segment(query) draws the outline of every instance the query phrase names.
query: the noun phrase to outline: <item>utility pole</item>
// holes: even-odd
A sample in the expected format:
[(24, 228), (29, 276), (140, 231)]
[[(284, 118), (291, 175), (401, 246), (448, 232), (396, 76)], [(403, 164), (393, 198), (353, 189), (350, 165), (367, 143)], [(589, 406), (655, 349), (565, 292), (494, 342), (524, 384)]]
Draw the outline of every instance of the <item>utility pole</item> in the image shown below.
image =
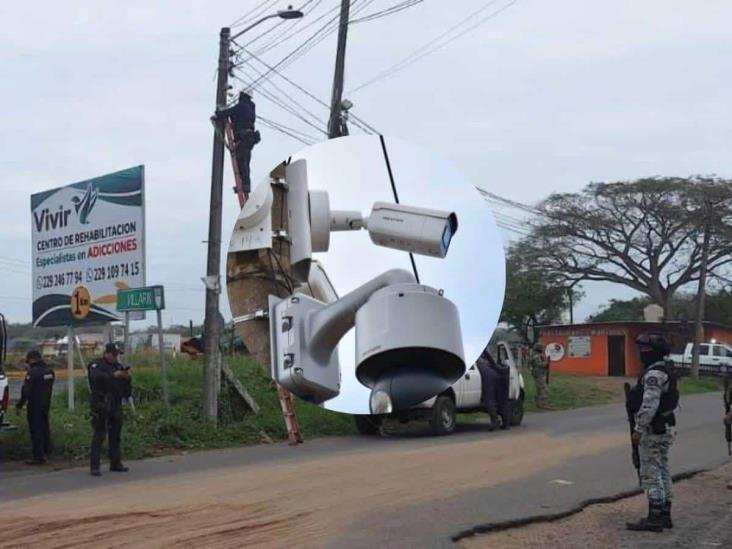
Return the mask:
[(692, 350), (692, 357), (691, 374), (694, 379), (699, 379), (700, 353), (700, 345), (703, 339), (703, 324), (705, 301), (707, 270), (709, 242), (710, 238), (710, 205), (707, 200), (704, 205), (704, 231), (700, 269), (700, 274), (697, 298), (697, 306), (694, 336), (694, 344)]
[[(220, 369), (221, 365), (219, 295), (221, 291), (220, 275), (222, 216), (222, 194), (225, 146), (222, 120), (215, 119), (214, 123), (215, 127), (213, 145), (212, 167), (207, 260), (207, 275), (204, 280), (206, 287), (206, 303), (204, 325), (204, 344), (205, 358), (203, 400), (203, 416), (212, 422), (216, 422), (218, 411), (218, 396), (220, 384)], [(220, 30), (220, 36), (216, 101), (216, 110), (226, 108), (229, 69), (230, 29), (225, 27)]]
[(330, 116), (328, 124), (328, 135), (329, 139), (340, 137), (346, 134), (342, 130), (342, 98), (344, 82), (345, 59), (348, 25), (350, 10), (350, 0), (341, 0), (341, 6), (336, 59), (331, 102)]

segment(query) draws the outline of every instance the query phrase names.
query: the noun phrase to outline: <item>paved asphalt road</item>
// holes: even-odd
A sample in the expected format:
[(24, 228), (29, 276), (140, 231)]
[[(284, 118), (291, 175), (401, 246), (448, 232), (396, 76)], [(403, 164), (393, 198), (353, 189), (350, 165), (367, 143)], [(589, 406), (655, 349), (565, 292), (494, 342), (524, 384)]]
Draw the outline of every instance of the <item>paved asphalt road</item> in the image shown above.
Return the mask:
[[(186, 504), (180, 499), (201, 487), (202, 496), (217, 502), (254, 497), (246, 491), (260, 480), (270, 499), (283, 509), (298, 504), (307, 506), (310, 497), (315, 514), (310, 518), (318, 524), (327, 522), (327, 512), (342, 518), (329, 522), (328, 537), (316, 538), (333, 547), (450, 547), (455, 536), (468, 533), (476, 526), (568, 510), (587, 500), (633, 490), (638, 482), (630, 463), (627, 426), (622, 405), (615, 404), (576, 410), (527, 415), (524, 426), (507, 432), (488, 433), (482, 423), (464, 425), (455, 436), (441, 438), (418, 436), (387, 438), (346, 437), (311, 440), (297, 448), (281, 444), (197, 453), (130, 463), (133, 471), (126, 475), (104, 475), (103, 480), (108, 499), (128, 489), (140, 503), (149, 503), (146, 492), (132, 487), (149, 487), (151, 493), (159, 493), (166, 505)], [(0, 473), (0, 518), (30, 509), (40, 500), (25, 500), (40, 493), (50, 512), (63, 506), (73, 494), (74, 508), (96, 510), (95, 497), (104, 502), (105, 494), (89, 488), (100, 488), (100, 479), (90, 478), (84, 468), (52, 472), (20, 470)], [(671, 463), (674, 474), (715, 467), (727, 461), (721, 421), (722, 407), (718, 393), (685, 397), (679, 415), (679, 439), (672, 449)], [(297, 533), (285, 532), (277, 540), (297, 544)], [(235, 496), (227, 493), (237, 481), (244, 483)], [(361, 498), (349, 495), (349, 487), (357, 484)], [(333, 476), (340, 473), (343, 479), (334, 484)]]

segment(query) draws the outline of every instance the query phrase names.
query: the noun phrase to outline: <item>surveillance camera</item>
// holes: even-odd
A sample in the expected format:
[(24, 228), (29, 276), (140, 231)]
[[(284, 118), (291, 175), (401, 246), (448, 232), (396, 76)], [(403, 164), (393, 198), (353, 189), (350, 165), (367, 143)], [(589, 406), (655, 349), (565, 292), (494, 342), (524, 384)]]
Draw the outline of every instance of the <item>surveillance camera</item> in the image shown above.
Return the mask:
[(415, 283), (413, 274), (402, 270), (392, 270), (381, 275), (331, 304), (326, 304), (299, 293), (284, 300), (270, 295), (270, 334), (273, 378), (288, 390), (310, 402), (321, 403), (340, 394), (340, 371), (337, 349), (338, 342), (354, 325), (356, 330), (356, 378), (371, 391), (371, 413), (386, 413), (406, 408), (435, 396), (453, 384), (466, 371), (458, 311), (454, 304), (435, 289)]
[(456, 213), (383, 202), (376, 202), (373, 206), (372, 212), (367, 222), (368, 231), (372, 242), (378, 245), (429, 256), (442, 258), (446, 256), (452, 238), (456, 232), (458, 226)]
[(373, 293), (356, 314), (356, 377), (365, 386), (371, 388), (371, 410), (374, 414), (387, 413), (383, 407), (400, 410), (427, 400), (450, 387), (466, 371), (459, 316), (456, 306), (434, 288), (414, 283), (391, 284)]
[[(309, 190), (306, 160), (297, 160), (285, 166), (285, 180), (287, 191), (288, 235), (281, 235), (289, 239), (291, 245), (289, 258), (292, 277), (300, 282), (307, 282), (314, 252), (327, 252), (330, 245), (330, 232), (367, 229), (372, 241), (377, 245), (428, 256), (444, 258), (458, 227), (457, 215), (452, 212), (384, 202), (374, 202), (370, 217), (364, 218), (359, 210), (331, 210), (328, 193), (320, 190)], [(255, 188), (239, 217), (229, 248), (229, 252), (270, 247), (273, 236), (271, 225), (272, 192), (268, 183), (263, 183)]]

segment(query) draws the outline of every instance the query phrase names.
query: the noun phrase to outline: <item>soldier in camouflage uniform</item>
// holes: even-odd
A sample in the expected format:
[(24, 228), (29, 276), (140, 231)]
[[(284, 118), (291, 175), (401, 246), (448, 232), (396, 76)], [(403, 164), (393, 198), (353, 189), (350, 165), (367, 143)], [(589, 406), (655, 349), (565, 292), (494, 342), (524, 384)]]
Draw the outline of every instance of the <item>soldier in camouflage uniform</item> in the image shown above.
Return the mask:
[(636, 522), (627, 523), (628, 530), (661, 532), (665, 528), (673, 528), (671, 517), (671, 506), (673, 497), (671, 476), (668, 464), (668, 454), (675, 437), (675, 419), (674, 412), (679, 398), (673, 366), (664, 361), (670, 350), (670, 344), (662, 334), (640, 334), (636, 339), (641, 360), (645, 368), (636, 385), (631, 391), (629, 397), (629, 408), (635, 411), (635, 427), (632, 437), (632, 443), (639, 447), (641, 485), (646, 493), (649, 503), (648, 516)]
[(546, 380), (547, 374), (547, 359), (544, 354), (544, 345), (540, 343), (536, 343), (533, 348), (529, 360), (529, 367), (533, 378), (535, 382), (536, 391), (535, 400), (537, 408), (542, 409), (549, 409), (549, 404), (548, 389)]

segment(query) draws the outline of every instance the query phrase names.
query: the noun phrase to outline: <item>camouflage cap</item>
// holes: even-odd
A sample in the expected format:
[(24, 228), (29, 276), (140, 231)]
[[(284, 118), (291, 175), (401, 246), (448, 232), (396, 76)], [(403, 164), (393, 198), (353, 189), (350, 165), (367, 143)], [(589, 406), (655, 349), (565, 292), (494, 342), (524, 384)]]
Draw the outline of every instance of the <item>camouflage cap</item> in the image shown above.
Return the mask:
[(545, 348), (544, 344), (538, 342), (533, 345), (533, 349), (539, 352), (544, 352)]

